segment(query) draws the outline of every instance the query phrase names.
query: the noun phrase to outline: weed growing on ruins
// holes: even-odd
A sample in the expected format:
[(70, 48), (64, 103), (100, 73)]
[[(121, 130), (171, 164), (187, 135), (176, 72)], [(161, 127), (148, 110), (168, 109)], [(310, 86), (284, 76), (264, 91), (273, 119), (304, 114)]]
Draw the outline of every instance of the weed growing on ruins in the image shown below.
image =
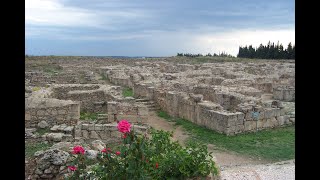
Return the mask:
[(274, 160), (276, 161), (294, 159), (295, 155), (295, 127), (291, 126), (280, 128), (265, 130), (258, 131), (257, 133), (251, 133), (241, 134), (234, 136), (228, 136), (224, 134), (221, 134), (209, 129), (202, 127), (182, 118), (172, 118), (166, 113), (162, 111), (162, 116), (167, 117), (164, 119), (169, 119), (176, 122), (175, 124), (181, 126), (188, 132), (192, 134), (191, 140), (201, 141), (201, 142), (215, 145), (221, 149), (225, 149), (255, 157), (258, 157), (270, 160)]
[(214, 176), (218, 174), (218, 170), (212, 158), (212, 154), (207, 151), (207, 146), (199, 143), (191, 143), (183, 147), (177, 142), (171, 141), (172, 133), (160, 130), (151, 130), (151, 138), (147, 137), (146, 134), (136, 134), (130, 123), (125, 120), (121, 120), (118, 124), (118, 129), (122, 134), (122, 144), (116, 149), (112, 149), (109, 147), (104, 148), (101, 152), (98, 153), (96, 164), (89, 167), (87, 163), (87, 158), (84, 153), (85, 149), (80, 146), (74, 147), (72, 154), (74, 160), (67, 165), (71, 174), (67, 175), (66, 179), (183, 179), (195, 177), (207, 177), (211, 172)]
[(128, 88), (124, 88), (122, 92), (122, 95), (125, 97), (132, 97), (133, 95), (133, 90), (132, 89), (127, 87)]
[(172, 119), (165, 111), (158, 111), (157, 113), (159, 117), (166, 119), (168, 121), (173, 121), (173, 117)]
[(98, 80), (108, 80), (104, 73), (99, 74), (101, 75), (101, 78)]
[(98, 114), (97, 113), (85, 112), (80, 112), (80, 120), (93, 120), (94, 121), (98, 119)]
[(33, 92), (38, 91), (42, 88), (38, 87), (33, 87), (32, 90)]
[(42, 128), (37, 128), (36, 133), (38, 133), (40, 135), (44, 135), (46, 133), (50, 132), (50, 129), (48, 128), (40, 129)]
[(25, 156), (27, 157), (31, 157), (33, 156), (35, 152), (42, 150), (44, 151), (51, 147), (53, 145), (49, 143), (39, 142), (30, 142), (25, 144)]

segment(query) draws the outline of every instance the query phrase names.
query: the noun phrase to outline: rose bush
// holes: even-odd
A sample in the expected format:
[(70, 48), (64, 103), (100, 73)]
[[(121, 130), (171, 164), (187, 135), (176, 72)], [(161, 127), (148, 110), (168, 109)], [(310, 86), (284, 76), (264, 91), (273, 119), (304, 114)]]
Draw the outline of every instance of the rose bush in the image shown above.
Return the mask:
[(138, 135), (134, 133), (134, 129), (131, 130), (131, 124), (125, 120), (121, 120), (118, 124), (118, 130), (122, 133), (122, 143), (118, 148), (113, 151), (108, 147), (99, 152), (95, 164), (89, 168), (86, 164), (87, 160), (83, 153), (82, 149), (78, 147), (72, 151), (77, 152), (73, 156), (77, 156), (71, 164), (73, 168), (69, 168), (72, 174), (65, 179), (122, 179), (126, 180), (137, 179), (182, 179), (194, 177), (206, 177), (211, 173), (215, 176), (218, 172), (211, 154), (207, 150), (207, 145), (196, 143), (190, 143), (183, 147), (177, 141), (171, 141), (172, 132), (168, 132), (160, 130), (152, 130), (149, 139), (146, 134), (144, 135)]

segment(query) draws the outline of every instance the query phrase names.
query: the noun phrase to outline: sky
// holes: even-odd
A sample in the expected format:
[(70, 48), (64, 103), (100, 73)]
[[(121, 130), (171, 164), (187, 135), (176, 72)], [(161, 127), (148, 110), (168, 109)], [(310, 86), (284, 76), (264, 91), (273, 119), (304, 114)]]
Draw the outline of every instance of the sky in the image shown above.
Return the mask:
[(258, 47), (261, 43), (266, 45), (269, 41), (282, 44), (286, 48), (289, 42), (295, 43), (295, 0), (159, 0), (71, 0), (25, 0), (25, 53), (29, 55), (53, 55), (86, 56), (151, 56), (155, 57), (164, 56), (174, 56), (178, 53), (193, 53), (210, 54), (224, 52), (236, 56), (240, 46), (251, 45)]

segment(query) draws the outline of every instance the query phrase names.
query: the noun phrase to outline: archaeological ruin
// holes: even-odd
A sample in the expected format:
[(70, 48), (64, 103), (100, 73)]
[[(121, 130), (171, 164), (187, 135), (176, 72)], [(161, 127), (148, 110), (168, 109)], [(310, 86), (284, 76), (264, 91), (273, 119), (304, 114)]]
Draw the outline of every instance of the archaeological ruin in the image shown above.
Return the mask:
[[(164, 111), (171, 116), (185, 119), (196, 124), (229, 136), (234, 136), (238, 134), (291, 125), (295, 123), (295, 61), (268, 61), (244, 62), (218, 62), (206, 63), (182, 62), (172, 58), (165, 58), (145, 59), (81, 58), (79, 59), (49, 59), (44, 60), (36, 59), (26, 63), (25, 80), (25, 134), (26, 142), (33, 141), (43, 141), (57, 143), (67, 143), (71, 144), (84, 143), (92, 144), (98, 141), (105, 144), (116, 142), (121, 135), (116, 129), (117, 121), (126, 119), (133, 123), (136, 130), (140, 133), (146, 133), (150, 127), (146, 122), (151, 112)], [(45, 152), (38, 153), (37, 167), (32, 176), (35, 179), (40, 178), (53, 178), (66, 171), (66, 167), (62, 164), (67, 161), (67, 157), (61, 149), (56, 150), (61, 156), (60, 161), (49, 155), (56, 151), (52, 148)], [(131, 88), (133, 92), (133, 97), (126, 97), (122, 94), (123, 88)], [(84, 113), (96, 115), (96, 119), (82, 119)], [(43, 135), (35, 133), (37, 129), (47, 130)]]

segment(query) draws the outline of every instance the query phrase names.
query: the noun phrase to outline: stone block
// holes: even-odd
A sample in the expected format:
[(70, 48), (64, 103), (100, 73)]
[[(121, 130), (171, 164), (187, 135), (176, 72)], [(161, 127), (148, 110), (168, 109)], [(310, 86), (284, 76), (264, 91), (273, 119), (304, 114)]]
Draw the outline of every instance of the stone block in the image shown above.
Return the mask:
[(256, 121), (245, 121), (244, 123), (244, 127), (245, 131), (252, 131), (256, 129)]
[(102, 131), (98, 132), (98, 133), (102, 140), (106, 140), (110, 138), (111, 136), (111, 132), (109, 131)]
[(88, 124), (88, 131), (94, 131), (94, 124)]
[(278, 118), (277, 116), (278, 125), (281, 126), (285, 124), (285, 118), (283, 116), (279, 116)]
[(89, 132), (86, 130), (82, 130), (81, 133), (82, 131), (82, 136), (85, 140), (89, 139)]
[(104, 129), (104, 128), (103, 124), (95, 124), (94, 130), (97, 131), (103, 131)]
[(82, 124), (81, 127), (82, 130), (88, 130), (88, 128), (89, 124)]
[(117, 125), (115, 124), (104, 124), (103, 127), (104, 125), (104, 130), (107, 131), (117, 131), (118, 129), (117, 130)]
[(100, 139), (99, 135), (94, 131), (90, 131), (90, 139)]
[(279, 126), (279, 124), (276, 118), (274, 117), (272, 117), (271, 120), (271, 127), (275, 127)]

